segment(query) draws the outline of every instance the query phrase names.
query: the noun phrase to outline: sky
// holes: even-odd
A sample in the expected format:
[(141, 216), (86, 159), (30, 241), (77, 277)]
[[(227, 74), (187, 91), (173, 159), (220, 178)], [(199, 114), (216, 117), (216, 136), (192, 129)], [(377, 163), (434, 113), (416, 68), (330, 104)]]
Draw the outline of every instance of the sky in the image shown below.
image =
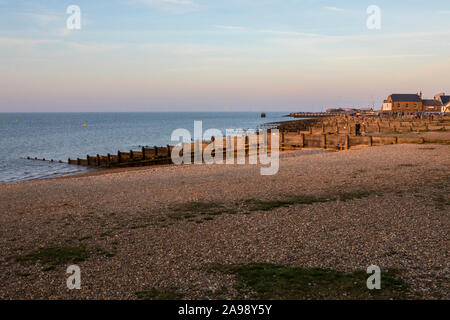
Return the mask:
[[(338, 0), (90, 0), (50, 0), (46, 1), (0, 0), (0, 112), (149, 111), (320, 111), (333, 107), (380, 107), (383, 100), (391, 93), (415, 93), (422, 90), (425, 96), (431, 98), (438, 92), (450, 92), (450, 0)], [(69, 5), (77, 5), (81, 11), (81, 30), (69, 30), (65, 23), (71, 15), (66, 12)], [(377, 5), (381, 11), (380, 29), (369, 29), (367, 7)]]

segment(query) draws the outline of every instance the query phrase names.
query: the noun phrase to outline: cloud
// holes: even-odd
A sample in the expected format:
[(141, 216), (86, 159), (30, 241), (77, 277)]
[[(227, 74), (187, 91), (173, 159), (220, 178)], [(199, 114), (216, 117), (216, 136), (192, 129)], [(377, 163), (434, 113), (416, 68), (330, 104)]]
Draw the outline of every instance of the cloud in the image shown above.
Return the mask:
[(344, 9), (332, 6), (328, 6), (324, 7), (325, 9), (330, 11), (341, 12), (345, 11)]
[(376, 55), (352, 56), (330, 57), (326, 59), (329, 60), (364, 60), (383, 59), (395, 59), (414, 58), (431, 57), (435, 57), (438, 55), (432, 54), (399, 54), (395, 55)]
[(62, 19), (62, 15), (52, 14), (46, 14), (26, 13), (21, 13), (20, 15), (24, 17), (27, 20), (37, 23), (42, 26), (45, 25), (59, 21)]
[(162, 4), (167, 3), (165, 4), (184, 5), (192, 5), (194, 1), (190, 0), (138, 0), (134, 2), (136, 2), (148, 5), (155, 5)]
[(128, 3), (135, 5), (143, 5), (152, 7), (158, 10), (164, 11), (175, 14), (184, 14), (199, 10), (199, 6), (192, 0), (133, 0)]
[(192, 5), (193, 3), (193, 1), (191, 0), (161, 0), (164, 2), (173, 4), (186, 5)]
[(323, 35), (312, 33), (293, 31), (281, 31), (266, 29), (252, 29), (245, 27), (241, 26), (223, 25), (214, 25), (215, 28), (223, 29), (228, 30), (243, 31), (261, 33), (278, 35), (295, 36), (315, 37), (319, 37)]
[(230, 30), (246, 30), (246, 28), (241, 26), (237, 26), (221, 25), (214, 25), (215, 28)]
[(279, 35), (297, 36), (316, 37), (320, 37), (323, 35), (313, 33), (309, 33), (294, 31), (283, 31), (265, 30), (255, 30), (260, 33), (265, 33)]

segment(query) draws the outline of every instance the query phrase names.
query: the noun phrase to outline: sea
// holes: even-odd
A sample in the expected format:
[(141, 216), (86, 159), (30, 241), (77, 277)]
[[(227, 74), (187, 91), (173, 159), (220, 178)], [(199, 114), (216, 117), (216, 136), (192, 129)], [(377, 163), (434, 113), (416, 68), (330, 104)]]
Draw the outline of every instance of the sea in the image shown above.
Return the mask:
[[(94, 169), (67, 164), (67, 158), (84, 158), (88, 155), (105, 154), (116, 154), (118, 150), (125, 152), (132, 150), (140, 150), (142, 146), (164, 146), (168, 144), (175, 145), (177, 141), (171, 141), (172, 132), (176, 129), (188, 129), (194, 136), (194, 121), (202, 121), (203, 132), (209, 129), (219, 129), (225, 134), (225, 129), (236, 129), (249, 130), (265, 128), (268, 123), (286, 121), (290, 119), (285, 117), (288, 112), (266, 112), (266, 118), (262, 118), (260, 112), (175, 112), (121, 113), (90, 113), (0, 113), (0, 182), (9, 182), (39, 179), (83, 173)], [(32, 159), (36, 158), (45, 160), (29, 160), (28, 157)]]

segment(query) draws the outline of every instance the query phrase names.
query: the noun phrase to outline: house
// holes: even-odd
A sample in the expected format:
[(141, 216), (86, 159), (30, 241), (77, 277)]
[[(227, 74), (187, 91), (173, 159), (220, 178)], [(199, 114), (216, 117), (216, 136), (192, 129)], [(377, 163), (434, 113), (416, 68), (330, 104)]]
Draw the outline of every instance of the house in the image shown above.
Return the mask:
[(381, 112), (392, 112), (392, 102), (391, 102), (388, 100), (384, 100), (382, 107)]
[(391, 94), (383, 104), (383, 106), (386, 110), (384, 111), (382, 108), (382, 112), (409, 114), (415, 113), (423, 111), (422, 93), (418, 94)]
[(408, 115), (409, 114), (414, 114), (420, 112), (439, 112), (450, 113), (450, 97), (444, 93), (440, 93), (434, 96), (434, 99), (422, 99), (422, 92), (415, 94), (393, 94), (388, 97), (388, 99), (384, 100), (381, 110), (382, 113), (392, 113)]
[(450, 96), (446, 95), (444, 94), (446, 93), (440, 93), (438, 94), (433, 98), (441, 103), (441, 110), (439, 111), (446, 113), (450, 113)]
[(441, 112), (442, 105), (441, 101), (433, 99), (424, 99), (422, 100), (423, 104), (423, 111), (426, 112)]

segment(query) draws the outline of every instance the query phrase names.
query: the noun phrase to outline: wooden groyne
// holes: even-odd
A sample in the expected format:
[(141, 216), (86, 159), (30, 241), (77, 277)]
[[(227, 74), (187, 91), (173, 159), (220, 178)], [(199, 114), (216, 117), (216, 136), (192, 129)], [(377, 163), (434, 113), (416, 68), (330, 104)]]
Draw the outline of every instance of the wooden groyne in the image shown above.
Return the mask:
[(68, 159), (68, 164), (96, 167), (110, 168), (115, 167), (122, 167), (141, 166), (163, 164), (171, 164), (171, 150), (173, 150), (173, 146), (168, 145), (165, 147), (160, 147), (156, 146), (152, 148), (141, 147), (143, 148), (139, 151), (135, 151), (131, 150), (128, 152), (119, 151), (115, 154), (100, 155), (98, 154), (94, 156), (87, 155), (85, 159), (78, 158), (76, 159)]
[(361, 133), (368, 134), (397, 133), (418, 132), (435, 131), (440, 130), (445, 131), (450, 129), (450, 118), (445, 118), (433, 120), (429, 119), (418, 119), (384, 118), (368, 116), (364, 117), (352, 116), (341, 116), (337, 117), (325, 117), (321, 119), (313, 119), (288, 121), (279, 123), (278, 130), (287, 132), (300, 131), (311, 134), (329, 133), (342, 134), (356, 134), (356, 126), (359, 125)]
[[(301, 120), (279, 124), (279, 151), (286, 151), (307, 148), (319, 148), (338, 151), (363, 146), (377, 146), (393, 144), (422, 144), (427, 143), (450, 144), (450, 140), (430, 139), (419, 137), (405, 137), (397, 134), (412, 132), (445, 131), (450, 130), (450, 118), (434, 120), (426, 119), (398, 119), (371, 117), (328, 117), (323, 119)], [(173, 164), (171, 156), (174, 146), (168, 145), (164, 147), (153, 146), (153, 148), (143, 147), (139, 151), (132, 150), (125, 152), (119, 151), (115, 154), (99, 155), (87, 155), (85, 159), (68, 159), (68, 164), (102, 168), (113, 168)], [(222, 140), (222, 147), (216, 147), (214, 140), (187, 144), (186, 150), (190, 150), (190, 159), (194, 161), (195, 147), (200, 148), (203, 154), (204, 149), (213, 143), (212, 156), (222, 151), (224, 158), (241, 154), (247, 156), (261, 151), (259, 147), (262, 142), (262, 135), (256, 133)], [(271, 128), (267, 132), (267, 152), (271, 153)], [(31, 160), (46, 160), (27, 157)], [(184, 156), (182, 150), (180, 156)], [(230, 139), (235, 140), (230, 143)]]

